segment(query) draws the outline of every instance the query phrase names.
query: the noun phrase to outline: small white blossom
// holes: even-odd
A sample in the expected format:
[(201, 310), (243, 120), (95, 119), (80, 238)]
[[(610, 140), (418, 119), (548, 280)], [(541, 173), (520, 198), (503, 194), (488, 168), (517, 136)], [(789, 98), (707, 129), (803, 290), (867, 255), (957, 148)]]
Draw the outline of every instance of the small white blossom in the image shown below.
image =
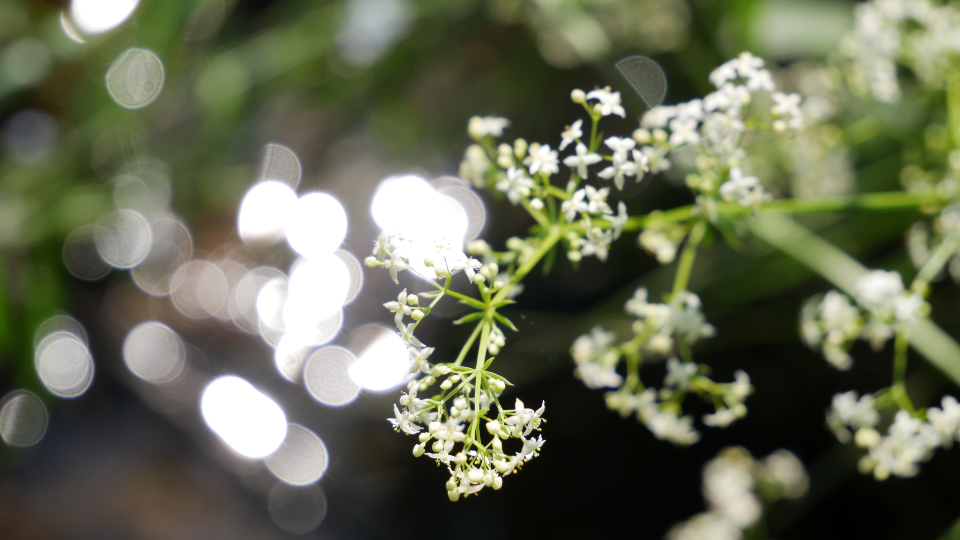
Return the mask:
[(600, 107), (600, 111), (603, 116), (607, 116), (611, 114), (615, 114), (623, 118), (626, 116), (625, 111), (621, 104), (620, 92), (611, 92), (610, 87), (606, 87), (603, 89), (596, 89), (586, 94), (586, 99), (594, 99), (598, 100)]
[(551, 150), (549, 145), (531, 145), (528, 156), (524, 160), (524, 164), (528, 166), (531, 176), (541, 172), (548, 175), (559, 173), (558, 158), (558, 152)]
[(562, 141), (558, 148), (561, 152), (570, 144), (580, 139), (583, 135), (581, 128), (583, 120), (579, 119), (571, 125), (567, 127), (567, 129), (561, 133)]
[(468, 125), (468, 132), (471, 137), (478, 139), (488, 135), (496, 137), (501, 137), (505, 128), (511, 124), (507, 118), (487, 116), (487, 117), (474, 116), (470, 118)]
[(529, 196), (532, 188), (536, 184), (533, 180), (527, 176), (524, 170), (516, 167), (511, 166), (507, 171), (505, 177), (496, 183), (495, 188), (499, 191), (504, 192), (512, 204), (516, 205), (525, 197)]
[(570, 199), (565, 201), (561, 205), (560, 209), (565, 215), (566, 222), (573, 222), (578, 212), (582, 213), (589, 211), (589, 205), (583, 200), (586, 196), (586, 190), (582, 188), (574, 192)]
[(588, 152), (587, 146), (579, 142), (576, 146), (576, 154), (566, 157), (563, 161), (564, 165), (577, 170), (577, 172), (582, 179), (588, 179), (588, 166), (595, 164), (602, 160), (601, 156), (595, 153)]

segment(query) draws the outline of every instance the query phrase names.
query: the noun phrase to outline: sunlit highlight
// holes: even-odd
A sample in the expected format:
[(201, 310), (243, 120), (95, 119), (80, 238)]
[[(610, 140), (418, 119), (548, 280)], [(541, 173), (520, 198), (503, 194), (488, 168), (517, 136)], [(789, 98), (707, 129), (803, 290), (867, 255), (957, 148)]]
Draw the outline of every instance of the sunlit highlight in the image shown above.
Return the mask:
[(337, 199), (327, 193), (315, 192), (303, 196), (292, 206), (284, 224), (284, 232), (291, 247), (302, 256), (315, 258), (328, 255), (336, 250), (347, 235), (347, 216), (343, 207)]
[(134, 109), (145, 107), (154, 101), (159, 95), (163, 87), (165, 76), (162, 62), (157, 55), (146, 49), (131, 48), (120, 55), (111, 65), (106, 75), (106, 83), (108, 91), (115, 102), (125, 108)]
[(144, 260), (148, 254), (152, 243), (152, 232), (148, 221), (139, 213), (128, 210), (120, 210), (105, 217), (94, 229), (94, 236), (98, 252), (103, 260), (108, 264), (116, 268), (126, 269), (134, 267)]
[(311, 328), (319, 322), (335, 315), (343, 306), (351, 287), (350, 271), (339, 257), (328, 255), (323, 257), (301, 260), (295, 266), (291, 274), (283, 310), (283, 318), (286, 330), (300, 332)]
[(263, 181), (250, 188), (244, 197), (238, 215), (238, 229), (241, 239), (247, 243), (273, 243), (284, 237), (284, 223), (291, 210), (298, 200), (297, 195), (289, 185), (278, 181)]
[(358, 336), (354, 339), (353, 350), (357, 351), (358, 360), (347, 369), (350, 376), (357, 384), (366, 389), (376, 391), (387, 390), (401, 383), (407, 376), (410, 363), (407, 345), (397, 333), (380, 327), (368, 327), (357, 332)]
[(58, 331), (45, 337), (37, 346), (35, 352), (35, 367), (39, 378), (50, 392), (60, 397), (69, 398), (76, 397), (84, 393), (89, 387), (93, 380), (94, 368), (93, 360), (85, 342), (78, 336), (70, 332)]
[(140, 0), (71, 0), (71, 16), (78, 29), (87, 34), (96, 34), (105, 32), (121, 24), (132, 15)]
[(213, 381), (204, 389), (201, 401), (201, 413), (206, 423), (227, 445), (240, 454), (249, 458), (262, 458), (274, 452), (279, 448), (287, 434), (287, 423), (285, 415), (277, 403), (259, 391), (245, 380), (235, 376), (224, 376)]

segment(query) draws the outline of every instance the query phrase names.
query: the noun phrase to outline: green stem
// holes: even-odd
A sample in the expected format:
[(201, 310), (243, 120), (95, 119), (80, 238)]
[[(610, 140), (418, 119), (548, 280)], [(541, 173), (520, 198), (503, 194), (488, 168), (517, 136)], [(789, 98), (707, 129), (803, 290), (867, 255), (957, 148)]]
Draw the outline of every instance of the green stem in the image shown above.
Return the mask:
[[(935, 192), (926, 192), (918, 193), (902, 191), (861, 194), (857, 195), (803, 199), (778, 199), (762, 205), (757, 213), (772, 213), (795, 214), (837, 212), (852, 210), (881, 211), (912, 210), (922, 206), (941, 205), (948, 202), (950, 198)], [(665, 211), (656, 211), (646, 215), (631, 217), (622, 229), (629, 232), (642, 230), (653, 222), (662, 222), (675, 223), (687, 221), (694, 216), (695, 205), (688, 205)], [(755, 210), (751, 207), (744, 207), (735, 203), (717, 203), (717, 214), (724, 217), (751, 216)]]
[(502, 288), (492, 300), (493, 304), (505, 299), (514, 286), (521, 282), (524, 278), (536, 265), (553, 247), (562, 237), (564, 230), (563, 226), (555, 225), (548, 229), (548, 234), (540, 240), (540, 244), (532, 255), (521, 264), (514, 273), (509, 283)]
[(687, 289), (695, 258), (697, 249), (705, 234), (707, 229), (707, 225), (706, 221), (700, 220), (694, 226), (684, 246), (678, 265), (672, 292), (676, 294)]
[(928, 284), (941, 270), (947, 263), (951, 257), (957, 253), (958, 248), (960, 248), (960, 232), (954, 231), (944, 237), (943, 241), (934, 252), (930, 258), (919, 271), (914, 281), (913, 286), (919, 287), (923, 290), (926, 290)]
[(904, 381), (905, 381), (909, 343), (904, 332), (900, 330), (896, 335), (894, 346), (895, 353), (893, 367), (893, 383), (891, 390), (894, 398), (899, 407), (915, 415), (916, 411), (909, 397), (906, 392)]
[(465, 358), (467, 353), (481, 331), (482, 327), (485, 325), (485, 321), (480, 321), (477, 325), (464, 345), (454, 363), (455, 366), (460, 366)]

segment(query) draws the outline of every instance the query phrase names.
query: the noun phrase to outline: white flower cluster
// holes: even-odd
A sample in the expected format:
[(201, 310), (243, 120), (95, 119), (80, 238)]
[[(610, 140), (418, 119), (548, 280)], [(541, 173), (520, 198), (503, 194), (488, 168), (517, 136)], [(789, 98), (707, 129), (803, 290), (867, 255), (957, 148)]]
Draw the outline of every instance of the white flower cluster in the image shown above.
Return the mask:
[[(521, 400), (517, 399), (513, 410), (501, 409), (497, 398), (507, 383), (500, 377), (487, 372), (481, 374), (481, 391), (477, 391), (476, 371), (472, 369), (443, 364), (434, 367), (430, 376), (421, 381), (411, 381), (408, 385), (408, 392), (402, 395), (400, 401), (403, 411), (394, 406), (395, 417), (389, 420), (395, 429), (419, 437), (413, 449), (414, 456), (426, 455), (447, 466), (450, 476), (445, 488), (451, 501), (477, 493), (487, 486), (497, 490), (502, 487), (504, 477), (516, 472), (536, 455), (545, 442), (541, 435), (533, 436), (533, 431), (540, 431), (545, 404), (536, 410), (526, 408)], [(437, 377), (445, 377), (440, 394), (430, 399), (419, 399), (416, 393), (427, 389)], [(512, 454), (504, 452), (503, 443), (516, 438), (521, 444), (520, 450)], [(491, 438), (486, 444), (481, 441), (480, 424)], [(492, 421), (488, 416), (492, 404), (500, 411)]]
[(835, 395), (827, 415), (827, 422), (840, 441), (846, 443), (851, 441), (850, 430), (854, 431), (853, 441), (860, 447), (867, 449), (868, 453), (861, 458), (859, 468), (864, 474), (871, 473), (880, 481), (890, 476), (911, 477), (919, 473), (919, 464), (930, 458), (935, 450), (940, 447), (950, 448), (954, 441), (960, 441), (960, 404), (951, 396), (944, 396), (940, 408), (932, 407), (925, 410), (925, 418), (912, 415), (906, 410), (898, 411), (884, 436), (876, 430), (881, 418), (872, 395), (864, 395), (858, 399), (856, 392), (851, 391)]
[(960, 11), (953, 5), (940, 6), (929, 0), (872, 0), (857, 5), (854, 11), (855, 23), (853, 32), (842, 41), (841, 50), (851, 61), (849, 68), (852, 86), (861, 93), (871, 93), (876, 100), (891, 103), (898, 101), (901, 95), (900, 85), (897, 76), (897, 62), (912, 68), (924, 83), (935, 88), (942, 87), (953, 57), (960, 51)]
[[(746, 414), (744, 399), (754, 391), (746, 372), (737, 371), (733, 383), (719, 384), (705, 376), (700, 366), (691, 362), (684, 362), (672, 356), (668, 360), (663, 389), (643, 388), (636, 373), (631, 371), (631, 362), (638, 361), (641, 351), (658, 356), (673, 355), (679, 339), (685, 347), (713, 334), (714, 330), (701, 313), (699, 297), (686, 291), (675, 294), (671, 303), (649, 303), (647, 290), (641, 287), (625, 305), (626, 312), (638, 318), (633, 327), (636, 336), (628, 342), (617, 344), (615, 335), (598, 326), (575, 340), (571, 347), (571, 354), (576, 364), (575, 374), (589, 388), (616, 388), (606, 394), (607, 407), (625, 416), (635, 414), (657, 438), (682, 445), (695, 444), (701, 436), (693, 426), (693, 416), (683, 416), (680, 406), (686, 394), (691, 392), (711, 397), (716, 410), (702, 418), (705, 426), (726, 427)], [(627, 358), (627, 378), (617, 371), (622, 358)]]
[(758, 494), (762, 494), (768, 504), (783, 498), (799, 498), (807, 492), (809, 485), (808, 475), (803, 465), (793, 453), (782, 449), (774, 452), (761, 461), (755, 459), (742, 447), (725, 448), (718, 456), (706, 464), (703, 470), (703, 493), (708, 506), (708, 510), (674, 526), (666, 535), (666, 540), (741, 540), (744, 530), (758, 523), (764, 512), (764, 502)]
[(805, 303), (801, 311), (800, 322), (800, 333), (806, 344), (812, 348), (819, 349), (827, 360), (839, 370), (849, 370), (853, 360), (847, 352), (858, 337), (869, 341), (875, 350), (881, 349), (886, 341), (895, 335), (897, 325), (915, 321), (926, 311), (927, 307), (921, 295), (905, 291), (900, 273), (894, 271), (874, 270), (858, 278), (854, 286), (857, 305), (853, 304), (847, 296), (836, 291), (830, 291), (824, 295), (812, 298)]
[[(478, 269), (482, 266), (481, 262), (468, 256), (447, 241), (435, 241), (427, 245), (407, 237), (403, 234), (383, 234), (379, 235), (373, 249), (373, 254), (365, 259), (364, 264), (369, 267), (382, 267), (388, 270), (394, 283), (399, 283), (398, 273), (411, 268), (414, 263), (421, 264), (426, 268), (431, 268), (437, 279), (445, 278), (463, 271), (473, 284)], [(406, 254), (410, 252), (416, 253), (419, 260), (414, 261)]]
[(749, 125), (757, 123), (745, 115), (755, 93), (769, 92), (774, 105), (770, 108), (771, 128), (775, 131), (796, 131), (803, 126), (800, 95), (777, 92), (771, 73), (763, 67), (763, 60), (745, 51), (740, 56), (723, 64), (710, 74), (710, 81), (718, 90), (702, 98), (675, 105), (654, 107), (643, 116), (640, 127), (632, 136), (641, 145), (640, 152), (647, 156), (651, 173), (669, 168), (671, 164), (665, 157), (671, 151), (688, 146), (695, 147), (703, 156), (697, 162), (698, 174), (688, 178), (688, 186), (708, 196), (718, 193), (725, 201), (735, 201), (744, 206), (756, 206), (770, 198), (756, 177), (745, 175), (740, 167), (746, 151), (739, 145)]

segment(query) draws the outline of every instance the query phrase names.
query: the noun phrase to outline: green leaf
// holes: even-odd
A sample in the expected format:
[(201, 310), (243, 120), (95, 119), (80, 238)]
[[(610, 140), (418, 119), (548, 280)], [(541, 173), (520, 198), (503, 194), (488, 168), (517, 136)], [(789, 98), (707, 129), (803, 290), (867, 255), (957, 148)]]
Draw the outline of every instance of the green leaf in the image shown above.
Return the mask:
[(505, 299), (497, 302), (492, 306), (496, 309), (498, 309), (504, 307), (508, 305), (511, 305), (517, 303), (514, 301), (509, 299)]
[(441, 290), (437, 290), (433, 291), (430, 291), (418, 293), (417, 294), (418, 297), (433, 298), (435, 298), (439, 296), (442, 292)]
[(518, 330), (514, 324), (508, 319), (498, 313), (494, 312), (494, 318), (499, 322), (505, 326), (516, 332)]
[(463, 304), (478, 310), (485, 311), (487, 306), (483, 303), (475, 299), (470, 298), (460, 299), (459, 303)]
[(454, 325), (459, 325), (478, 320), (484, 316), (484, 312), (476, 312), (467, 315), (453, 322)]

